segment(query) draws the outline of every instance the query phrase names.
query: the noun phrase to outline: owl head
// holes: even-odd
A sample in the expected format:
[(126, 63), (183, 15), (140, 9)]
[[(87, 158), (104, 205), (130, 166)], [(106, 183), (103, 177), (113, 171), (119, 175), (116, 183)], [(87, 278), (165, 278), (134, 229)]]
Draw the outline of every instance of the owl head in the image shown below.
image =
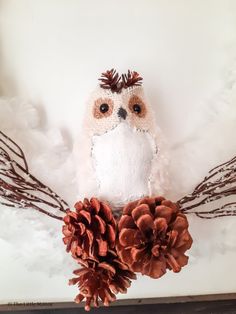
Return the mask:
[(85, 117), (85, 123), (84, 127), (87, 128), (91, 135), (101, 135), (113, 129), (121, 123), (127, 124), (131, 127), (141, 131), (148, 131), (153, 126), (153, 113), (145, 98), (144, 92), (142, 86), (142, 79), (137, 72), (128, 70), (127, 74), (120, 75), (113, 69), (102, 73), (100, 80), (100, 84), (92, 94), (88, 102), (87, 111)]

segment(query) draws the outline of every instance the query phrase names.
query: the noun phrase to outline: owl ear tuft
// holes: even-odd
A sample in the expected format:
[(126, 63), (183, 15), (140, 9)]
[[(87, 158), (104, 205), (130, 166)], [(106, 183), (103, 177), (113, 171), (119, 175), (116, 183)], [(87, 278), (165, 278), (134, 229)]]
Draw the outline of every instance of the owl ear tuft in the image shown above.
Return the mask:
[(122, 77), (123, 87), (126, 88), (134, 86), (141, 86), (143, 78), (141, 77), (140, 76), (138, 72), (134, 71), (132, 71), (128, 70), (127, 74), (122, 74)]
[(112, 70), (107, 70), (107, 71), (102, 73), (100, 78), (99, 79), (101, 82), (100, 87), (104, 89), (109, 89), (113, 92), (120, 93), (123, 87), (123, 82), (121, 81), (121, 77), (118, 72), (114, 69), (110, 69)]
[(114, 69), (110, 69), (112, 70), (106, 70), (108, 71), (102, 73), (100, 78), (98, 79), (101, 81), (100, 86), (101, 88), (106, 89), (110, 89), (112, 92), (119, 93), (121, 92), (123, 88), (126, 89), (133, 86), (141, 86), (142, 84), (142, 78), (139, 74), (138, 72), (128, 70), (127, 74), (123, 74), (120, 76), (118, 72)]

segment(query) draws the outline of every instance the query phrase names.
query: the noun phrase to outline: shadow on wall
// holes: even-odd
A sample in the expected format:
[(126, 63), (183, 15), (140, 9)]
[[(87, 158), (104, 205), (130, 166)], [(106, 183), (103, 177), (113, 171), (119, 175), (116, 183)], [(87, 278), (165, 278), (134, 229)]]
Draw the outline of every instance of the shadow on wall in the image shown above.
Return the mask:
[[(40, 119), (40, 124), (36, 127), (42, 130), (46, 130), (49, 126), (49, 121), (48, 121), (46, 109), (42, 101), (31, 101), (27, 99), (22, 99), (20, 89), (18, 85), (17, 80), (13, 75), (14, 71), (12, 69), (13, 65), (9, 62), (6, 62), (7, 53), (4, 48), (4, 27), (1, 27), (1, 23), (6, 23), (5, 19), (4, 21), (0, 21), (0, 97), (7, 98), (0, 104), (7, 106), (8, 100), (9, 97), (9, 102), (14, 98), (14, 100), (25, 103), (29, 101), (28, 107), (32, 106), (35, 108)], [(72, 136), (68, 129), (63, 127), (58, 131), (60, 131), (64, 140), (67, 145), (68, 149), (72, 150), (73, 143)], [(8, 2), (4, 0), (0, 0), (0, 11), (4, 12), (4, 9), (7, 9)], [(17, 54), (17, 51), (12, 52)], [(11, 104), (9, 103), (9, 107)]]
[[(0, 96), (12, 97), (16, 95), (17, 95), (18, 90), (17, 87), (16, 82), (9, 74), (8, 68), (5, 62), (4, 61), (4, 56), (1, 32), (1, 29), (0, 32)], [(3, 2), (0, 0), (0, 12), (3, 5)]]
[[(0, 96), (12, 96), (17, 94), (17, 90), (16, 83), (8, 74), (7, 66), (6, 65), (4, 61), (4, 55), (2, 41), (2, 27), (0, 27)], [(3, 10), (4, 6), (7, 3), (2, 0), (0, 0), (0, 11)]]

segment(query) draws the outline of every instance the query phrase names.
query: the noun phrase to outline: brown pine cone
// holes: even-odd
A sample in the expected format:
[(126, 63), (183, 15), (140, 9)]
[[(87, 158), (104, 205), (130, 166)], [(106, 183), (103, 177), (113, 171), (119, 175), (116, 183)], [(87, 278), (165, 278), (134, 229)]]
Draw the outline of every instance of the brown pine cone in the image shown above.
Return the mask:
[(136, 279), (136, 275), (131, 271), (128, 268), (125, 264), (118, 260), (115, 253), (110, 253), (103, 261), (97, 262), (89, 260), (85, 261), (80, 261), (83, 266), (82, 268), (74, 271), (74, 274), (79, 277), (72, 278), (69, 282), (69, 284), (73, 285), (77, 284), (79, 288), (80, 292), (76, 297), (75, 300), (76, 303), (80, 303), (85, 298), (85, 310), (89, 311), (92, 302), (96, 308), (100, 299), (105, 306), (109, 306), (110, 302), (116, 300), (115, 294), (119, 293), (126, 293), (128, 288), (131, 283), (131, 279)]
[(89, 258), (98, 261), (99, 256), (106, 256), (108, 251), (115, 247), (116, 231), (116, 223), (110, 208), (106, 203), (102, 202), (95, 198), (90, 198), (92, 200), (84, 199), (84, 202), (77, 202), (75, 205), (75, 211), (68, 210), (63, 220), (65, 224), (62, 229), (64, 236), (63, 241), (66, 246), (67, 253), (71, 251), (73, 258), (77, 259), (80, 258), (85, 259)]
[(116, 247), (118, 255), (122, 261), (128, 265), (129, 269), (135, 272), (140, 272), (153, 278), (158, 278), (165, 274), (167, 268), (175, 272), (179, 272), (183, 266), (187, 264), (189, 258), (183, 253), (191, 247), (192, 243), (192, 239), (188, 231), (188, 222), (186, 216), (178, 210), (178, 206), (170, 201), (166, 200), (162, 197), (144, 198), (140, 200), (129, 203), (124, 207), (122, 216), (118, 224), (119, 235)]

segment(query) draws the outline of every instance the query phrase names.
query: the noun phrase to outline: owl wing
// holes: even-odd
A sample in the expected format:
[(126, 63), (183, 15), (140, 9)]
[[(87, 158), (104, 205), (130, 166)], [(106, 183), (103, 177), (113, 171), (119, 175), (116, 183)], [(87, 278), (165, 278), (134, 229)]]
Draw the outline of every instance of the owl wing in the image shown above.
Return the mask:
[(151, 166), (151, 172), (149, 180), (149, 189), (150, 193), (148, 193), (152, 196), (159, 195), (165, 195), (169, 188), (169, 174), (168, 170), (169, 166), (169, 153), (165, 138), (164, 137), (162, 131), (156, 126), (155, 125), (155, 130), (152, 130), (151, 134), (152, 140), (153, 138), (154, 149), (154, 153)]
[[(73, 170), (71, 153), (68, 147), (62, 137), (60, 132), (51, 128), (42, 128), (40, 111), (35, 107), (19, 99), (10, 99), (0, 98), (0, 123), (1, 127), (0, 138), (0, 204), (11, 207), (30, 208), (34, 209), (51, 217), (61, 220), (68, 206), (66, 202), (56, 193), (41, 181), (45, 180), (61, 193), (66, 194), (72, 190), (72, 182), (69, 169)], [(21, 143), (26, 153), (25, 155), (22, 148), (15, 143), (19, 141)], [(31, 169), (29, 172), (28, 161)], [(27, 161), (26, 156), (30, 157)], [(39, 181), (38, 177), (42, 178)]]

